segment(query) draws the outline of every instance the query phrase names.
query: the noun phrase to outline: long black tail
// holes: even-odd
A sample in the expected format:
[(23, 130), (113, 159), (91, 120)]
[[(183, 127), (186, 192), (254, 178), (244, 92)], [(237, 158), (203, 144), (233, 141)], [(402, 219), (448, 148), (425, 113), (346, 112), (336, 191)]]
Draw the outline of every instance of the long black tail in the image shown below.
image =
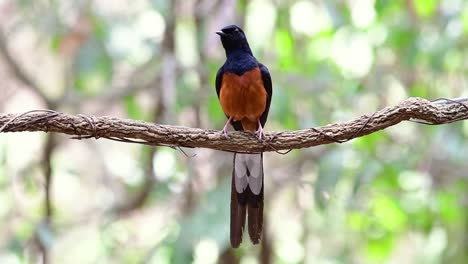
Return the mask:
[(246, 214), (248, 219), (248, 230), (250, 238), (253, 244), (258, 244), (261, 239), (263, 224), (263, 201), (264, 197), (263, 176), (263, 154), (248, 154), (234, 153), (234, 166), (232, 176), (231, 199), (231, 217), (230, 234), (231, 244), (233, 248), (237, 248), (242, 241), (242, 237), (246, 218)]

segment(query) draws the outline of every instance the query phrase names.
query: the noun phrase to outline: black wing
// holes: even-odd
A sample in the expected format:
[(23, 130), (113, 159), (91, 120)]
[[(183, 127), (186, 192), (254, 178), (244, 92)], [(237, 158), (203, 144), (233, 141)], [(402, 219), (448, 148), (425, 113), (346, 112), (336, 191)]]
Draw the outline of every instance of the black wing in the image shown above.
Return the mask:
[(222, 67), (221, 66), (217, 72), (215, 82), (215, 86), (218, 98), (219, 98), (223, 75), (224, 73), (224, 64)]
[(267, 67), (259, 62), (259, 66), (263, 82), (264, 87), (267, 93), (267, 99), (265, 111), (261, 114), (260, 120), (262, 127), (264, 126), (267, 120), (269, 110), (272, 96), (272, 82), (270, 74)]

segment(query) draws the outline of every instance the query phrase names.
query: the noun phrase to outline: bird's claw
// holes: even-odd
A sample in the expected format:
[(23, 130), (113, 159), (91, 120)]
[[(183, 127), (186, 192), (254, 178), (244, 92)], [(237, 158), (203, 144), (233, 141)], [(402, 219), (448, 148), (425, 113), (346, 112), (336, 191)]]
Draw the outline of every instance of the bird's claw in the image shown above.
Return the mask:
[(228, 138), (229, 140), (228, 131), (228, 126), (230, 123), (232, 119), (232, 117), (229, 117), (229, 118), (224, 127), (223, 126), (223, 130), (221, 132), (227, 140)]
[(226, 125), (221, 132), (221, 134), (223, 134), (226, 139), (229, 139), (228, 130)]
[(265, 137), (264, 136), (263, 128), (259, 119), (257, 119), (258, 124), (258, 128), (255, 132), (255, 134), (259, 140), (263, 140), (261, 139)]

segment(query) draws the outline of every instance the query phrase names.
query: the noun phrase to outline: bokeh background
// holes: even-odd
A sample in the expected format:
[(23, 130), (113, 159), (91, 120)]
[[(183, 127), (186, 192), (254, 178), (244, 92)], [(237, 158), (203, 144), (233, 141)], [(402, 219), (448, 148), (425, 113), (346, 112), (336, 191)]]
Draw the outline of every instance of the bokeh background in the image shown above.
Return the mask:
[[(265, 153), (266, 226), (263, 246), (252, 246), (247, 237), (238, 251), (229, 247), (229, 200), (232, 154), (203, 149), (153, 148), (104, 140), (73, 140), (63, 135), (39, 133), (0, 134), (0, 263), (284, 263), (468, 263), (468, 121), (435, 127), (406, 122), (380, 132), (348, 142), (293, 151), (286, 155)], [(244, 28), (256, 57), (268, 66), (273, 77), (274, 93), (267, 130), (274, 131), (308, 128), (351, 119), (414, 96), (430, 99), (468, 97), (468, 2), (461, 0), (375, 0), (310, 1), (264, 0), (245, 1), (215, 0), (0, 0), (0, 111), (14, 113), (46, 108), (76, 114), (105, 115), (201, 128), (221, 129), (225, 121), (214, 90), (214, 75), (226, 57), (215, 31), (226, 25), (237, 24)]]

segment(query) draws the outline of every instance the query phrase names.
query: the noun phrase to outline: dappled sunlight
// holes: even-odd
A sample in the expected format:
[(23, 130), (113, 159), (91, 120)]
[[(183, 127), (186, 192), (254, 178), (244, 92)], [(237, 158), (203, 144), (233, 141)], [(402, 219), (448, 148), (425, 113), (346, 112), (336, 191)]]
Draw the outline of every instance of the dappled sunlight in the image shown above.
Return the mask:
[(354, 0), (356, 1), (349, 0), (351, 1), (348, 1), (350, 5), (352, 21), (355, 26), (359, 28), (365, 28), (371, 25), (375, 20), (376, 19), (375, 2), (374, 0)]
[[(342, 144), (331, 144), (291, 151), (286, 156), (275, 152), (264, 153), (264, 234), (262, 244), (252, 245), (246, 228), (240, 249), (232, 249), (230, 243), (230, 213), (233, 154), (210, 149), (158, 147), (125, 143), (99, 138), (99, 128), (92, 138), (72, 139), (67, 135), (52, 133), (0, 133), (0, 263), (124, 263), (466, 263), (468, 164), (468, 121), (432, 126), (405, 122)], [(227, 25), (235, 24), (242, 27), (257, 60), (268, 67), (273, 84), (273, 96), (265, 131), (301, 130), (354, 119), (400, 103), (411, 96), (427, 99), (468, 97), (468, 2), (460, 0), (441, 1), (431, 0), (397, 1), (356, 0), (336, 1), (282, 1), (264, 0), (242, 1), (183, 1), (113, 0), (73, 1), (0, 0), (0, 112), (17, 113), (35, 109), (51, 109), (83, 117), (80, 123), (93, 124), (95, 116), (110, 116), (163, 124), (221, 130), (226, 120), (215, 89), (215, 75), (225, 60), (225, 52), (216, 31)], [(159, 125), (167, 136), (186, 139), (186, 135)], [(73, 124), (65, 123), (68, 130), (77, 129)]]
[(300, 1), (295, 3), (291, 6), (290, 13), (290, 21), (292, 29), (297, 32), (312, 36), (327, 30), (331, 30), (332, 26), (329, 15), (323, 3), (317, 4), (311, 1)]
[(273, 33), (277, 15), (274, 4), (269, 1), (265, 0), (256, 0), (248, 2), (247, 8), (245, 16), (245, 22), (246, 26), (245, 31), (249, 38), (249, 43), (251, 47), (254, 51), (256, 50), (265, 49), (270, 41), (272, 33)]
[(218, 246), (215, 241), (207, 239), (203, 239), (205, 240), (202, 240), (196, 245), (194, 255), (194, 261), (193, 263), (199, 264), (212, 263), (216, 263), (218, 259), (219, 255), (219, 250)]
[(366, 35), (351, 32), (349, 28), (342, 28), (335, 34), (331, 43), (331, 57), (333, 60), (340, 68), (346, 77), (362, 77), (368, 74), (374, 61), (374, 57), (372, 48)]

